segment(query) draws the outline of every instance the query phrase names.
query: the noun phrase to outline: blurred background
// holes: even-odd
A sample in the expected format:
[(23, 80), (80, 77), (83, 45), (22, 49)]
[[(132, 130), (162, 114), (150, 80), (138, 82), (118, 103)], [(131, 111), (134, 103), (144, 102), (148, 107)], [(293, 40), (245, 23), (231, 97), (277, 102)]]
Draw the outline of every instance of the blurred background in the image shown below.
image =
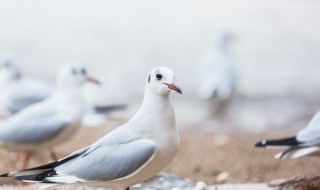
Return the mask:
[[(227, 181), (246, 182), (262, 182), (277, 177), (287, 177), (291, 175), (317, 171), (310, 162), (310, 158), (297, 161), (281, 161), (273, 160), (273, 152), (253, 149), (254, 142), (266, 137), (280, 137), (294, 133), (305, 127), (312, 116), (320, 107), (320, 1), (312, 0), (226, 0), (222, 1), (214, 0), (164, 0), (160, 1), (138, 0), (134, 1), (126, 0), (114, 1), (98, 0), (94, 1), (72, 0), (66, 1), (14, 0), (8, 1), (0, 0), (0, 52), (13, 52), (21, 58), (26, 75), (46, 80), (54, 85), (58, 69), (67, 61), (76, 60), (87, 66), (90, 73), (103, 81), (105, 85), (104, 93), (111, 101), (124, 102), (129, 105), (127, 111), (115, 113), (116, 122), (110, 121), (103, 126), (111, 129), (126, 121), (137, 111), (142, 100), (147, 73), (155, 66), (167, 66), (174, 70), (177, 83), (182, 89), (184, 95), (172, 94), (177, 116), (177, 124), (181, 131), (182, 143), (181, 151), (173, 164), (168, 168), (167, 172), (197, 180), (203, 180), (209, 183), (216, 182), (218, 175), (224, 171), (228, 172)], [(215, 40), (223, 33), (227, 33), (230, 37), (228, 44), (229, 51), (228, 55), (232, 58), (237, 77), (237, 83), (227, 108), (222, 115), (209, 114), (213, 105), (206, 100), (199, 98), (198, 94), (201, 83), (201, 67), (204, 55), (215, 45)], [(68, 150), (60, 147), (60, 155), (68, 154)], [(92, 141), (97, 140), (96, 136), (92, 135)], [(203, 150), (199, 150), (199, 145), (204, 146)], [(314, 162), (319, 163), (318, 159), (312, 158)], [(90, 128), (89, 131), (101, 130)], [(241, 154), (240, 158), (234, 157)]]

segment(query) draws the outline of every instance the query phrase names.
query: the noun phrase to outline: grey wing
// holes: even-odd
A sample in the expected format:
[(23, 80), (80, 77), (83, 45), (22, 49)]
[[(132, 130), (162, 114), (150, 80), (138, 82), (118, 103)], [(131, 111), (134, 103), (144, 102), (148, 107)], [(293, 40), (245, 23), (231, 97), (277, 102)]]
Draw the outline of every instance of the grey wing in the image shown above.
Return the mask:
[(310, 122), (306, 128), (300, 131), (297, 135), (297, 140), (305, 143), (309, 143), (316, 144), (320, 143), (320, 111), (318, 112), (317, 112)]
[(0, 132), (0, 143), (12, 143), (16, 144), (23, 143), (37, 143), (45, 141), (57, 135), (71, 123), (71, 121), (65, 117), (54, 112), (55, 111), (49, 110), (51, 111), (36, 113), (33, 115), (28, 115), (28, 117), (18, 117), (10, 119), (2, 124)]
[[(80, 179), (88, 181), (106, 181), (113, 180), (125, 177), (135, 172), (147, 162), (155, 154), (156, 145), (153, 141), (140, 139), (128, 143), (109, 146), (101, 146), (87, 154), (85, 154), (58, 167), (55, 170), (59, 176), (74, 176)], [(50, 180), (54, 181), (54, 176)]]
[(52, 88), (40, 82), (33, 80), (29, 79), (25, 79), (12, 84), (10, 87), (7, 91), (8, 110), (12, 113), (16, 113), (25, 108), (33, 104), (44, 100), (50, 96), (53, 93)]
[(23, 96), (19, 97), (15, 97), (17, 98), (11, 100), (11, 102), (9, 102), (7, 109), (12, 113), (14, 114), (31, 105), (44, 100), (46, 98), (44, 97), (30, 97)]

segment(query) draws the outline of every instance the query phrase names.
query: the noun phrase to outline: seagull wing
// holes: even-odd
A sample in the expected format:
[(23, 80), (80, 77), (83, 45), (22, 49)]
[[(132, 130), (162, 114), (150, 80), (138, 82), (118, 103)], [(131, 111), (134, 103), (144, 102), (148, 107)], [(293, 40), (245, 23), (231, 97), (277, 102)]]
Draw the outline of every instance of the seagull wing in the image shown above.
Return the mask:
[(30, 79), (24, 79), (16, 82), (9, 86), (9, 87), (6, 92), (8, 97), (7, 100), (7, 109), (12, 113), (16, 113), (29, 106), (35, 103), (42, 101), (47, 98), (53, 93), (53, 89), (47, 85), (38, 81)]
[(306, 128), (301, 131), (297, 134), (297, 140), (308, 144), (310, 143), (313, 144), (319, 144), (320, 142), (320, 111), (316, 113), (316, 114), (312, 119)]
[(141, 135), (135, 133), (129, 129), (122, 126), (111, 132), (90, 146), (73, 153), (69, 156), (56, 162), (28, 170), (20, 171), (2, 175), (2, 177), (11, 176), (16, 176), (16, 179), (29, 182), (52, 183), (56, 183), (60, 184), (67, 183), (106, 181), (124, 178), (133, 174), (133, 173), (141, 168), (152, 159), (156, 151), (156, 145), (153, 141), (141, 139)]
[(55, 136), (68, 126), (72, 121), (64, 115), (60, 114), (54, 109), (28, 109), (8, 119), (8, 121), (1, 123), (0, 130), (0, 143), (6, 144), (7, 143), (19, 144), (22, 143), (39, 143), (47, 140)]

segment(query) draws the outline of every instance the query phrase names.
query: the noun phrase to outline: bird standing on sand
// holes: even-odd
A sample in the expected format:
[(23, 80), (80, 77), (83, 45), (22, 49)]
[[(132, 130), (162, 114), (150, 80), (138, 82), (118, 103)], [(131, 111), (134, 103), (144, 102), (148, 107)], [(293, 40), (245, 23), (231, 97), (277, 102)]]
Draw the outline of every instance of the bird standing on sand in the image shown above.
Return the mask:
[(289, 157), (294, 159), (297, 158), (311, 154), (319, 153), (320, 151), (320, 110), (313, 118), (310, 122), (305, 129), (301, 130), (296, 136), (280, 139), (272, 140), (264, 140), (259, 142), (254, 146), (258, 147), (267, 148), (271, 148), (286, 149), (285, 151), (275, 155), (275, 158), (279, 159)]
[(178, 132), (175, 126), (175, 115), (174, 108), (169, 97), (171, 90), (182, 93), (180, 89), (174, 82), (175, 78), (174, 74), (170, 69), (163, 67), (159, 67), (152, 70), (147, 78), (143, 102), (137, 113), (125, 124), (112, 131), (88, 147), (79, 150), (56, 162), (31, 169), (14, 172), (2, 175), (2, 177), (14, 176), (15, 179), (27, 182), (47, 183), (46, 187), (57, 185), (68, 184), (86, 183), (91, 185), (107, 187), (117, 190), (129, 189), (133, 185), (146, 180), (154, 176), (168, 165), (173, 159), (178, 151), (179, 143), (179, 137)]
[[(33, 104), (43, 101), (54, 93), (54, 88), (41, 80), (38, 80), (31, 78), (26, 77), (20, 67), (20, 62), (18, 58), (12, 54), (6, 53), (0, 57), (0, 116), (7, 117), (15, 114), (19, 112), (25, 108)], [(122, 110), (126, 108), (126, 104), (107, 104), (103, 101), (98, 102), (96, 98), (105, 94), (106, 93), (102, 91), (101, 84), (95, 88), (97, 93), (93, 93), (90, 91), (82, 91), (84, 97), (85, 107), (86, 112), (83, 118), (83, 124), (96, 125), (105, 121), (106, 117), (110, 112)], [(96, 101), (92, 101), (93, 98)]]
[(57, 90), (50, 97), (43, 101), (32, 105), (6, 120), (0, 123), (0, 146), (12, 151), (20, 152), (24, 152), (24, 161), (23, 166), (24, 170), (28, 166), (28, 162), (32, 152), (38, 151), (44, 149), (50, 149), (52, 159), (57, 160), (57, 158), (52, 148), (56, 145), (67, 141), (75, 132), (79, 126), (84, 112), (84, 108), (81, 91), (82, 84), (86, 81), (90, 81), (98, 83), (95, 79), (89, 77), (86, 72), (85, 68), (77, 64), (69, 64), (61, 69), (58, 76), (57, 83)]
[(8, 116), (16, 113), (20, 111), (30, 105), (38, 102), (42, 101), (48, 97), (53, 93), (53, 88), (46, 84), (40, 81), (25, 77), (21, 71), (18, 58), (11, 54), (7, 53), (1, 56), (0, 61), (0, 111), (3, 116)]

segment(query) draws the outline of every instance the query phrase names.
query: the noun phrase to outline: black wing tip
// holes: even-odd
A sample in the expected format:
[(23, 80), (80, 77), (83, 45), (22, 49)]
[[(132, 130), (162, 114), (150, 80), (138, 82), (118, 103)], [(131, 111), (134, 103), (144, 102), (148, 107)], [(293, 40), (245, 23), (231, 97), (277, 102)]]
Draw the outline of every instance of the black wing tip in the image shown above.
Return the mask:
[(50, 176), (54, 176), (58, 174), (56, 172), (54, 169), (50, 169), (52, 170), (49, 170), (39, 174), (29, 175), (16, 176), (15, 179), (21, 181), (31, 181), (40, 183), (42, 182), (46, 183), (50, 183), (51, 182), (46, 179), (46, 178)]
[(296, 136), (292, 137), (282, 139), (268, 140), (264, 140), (259, 142), (255, 144), (255, 147), (259, 147), (276, 146), (295, 146), (301, 144), (301, 142), (299, 142), (296, 138)]
[(5, 173), (7, 174), (1, 174), (0, 177), (10, 177), (9, 174), (10, 173)]
[(266, 145), (267, 141), (266, 140), (262, 140), (264, 141), (261, 141), (255, 144), (255, 147), (259, 148), (264, 147), (266, 147), (267, 143)]

